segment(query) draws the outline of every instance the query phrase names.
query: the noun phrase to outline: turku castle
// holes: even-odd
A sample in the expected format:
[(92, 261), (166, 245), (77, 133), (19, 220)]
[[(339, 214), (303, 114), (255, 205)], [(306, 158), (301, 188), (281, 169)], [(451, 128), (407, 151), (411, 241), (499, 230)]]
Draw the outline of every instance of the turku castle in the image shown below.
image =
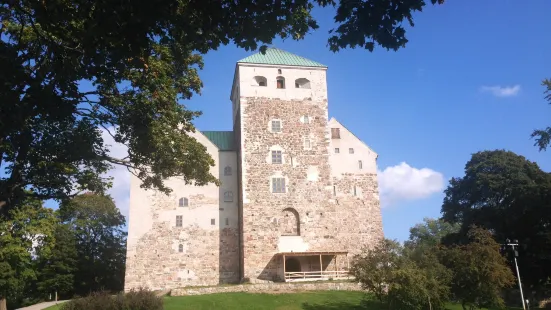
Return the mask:
[(377, 154), (334, 118), (328, 119), (327, 66), (276, 48), (268, 48), (265, 54), (257, 53), (237, 62), (230, 97), (232, 107), (233, 131), (198, 131), (192, 135), (205, 146), (216, 163), (210, 172), (219, 178), (221, 185), (192, 186), (177, 178), (165, 180), (174, 191), (169, 196), (153, 190), (142, 190), (138, 178), (131, 181), (125, 290), (144, 286), (152, 290), (225, 283), (276, 281), (298, 281), (347, 277), (351, 257), (365, 247), (369, 247), (383, 237), (377, 178)]

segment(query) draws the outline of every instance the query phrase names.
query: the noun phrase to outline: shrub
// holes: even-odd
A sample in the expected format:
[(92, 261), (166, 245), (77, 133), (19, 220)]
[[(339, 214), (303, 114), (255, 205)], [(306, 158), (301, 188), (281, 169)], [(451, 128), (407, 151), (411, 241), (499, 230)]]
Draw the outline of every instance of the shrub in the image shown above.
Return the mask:
[(153, 292), (145, 290), (139, 290), (137, 291), (131, 291), (125, 294), (121, 293), (117, 295), (110, 295), (104, 292), (99, 293), (95, 293), (87, 297), (75, 299), (62, 305), (61, 310), (163, 310), (163, 303), (162, 298), (156, 296)]

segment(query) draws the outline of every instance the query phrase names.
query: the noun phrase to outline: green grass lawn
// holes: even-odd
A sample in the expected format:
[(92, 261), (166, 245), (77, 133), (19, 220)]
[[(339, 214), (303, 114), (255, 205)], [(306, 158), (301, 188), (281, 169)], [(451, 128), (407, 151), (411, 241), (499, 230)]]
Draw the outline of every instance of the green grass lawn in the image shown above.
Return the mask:
[[(357, 310), (361, 309), (378, 310), (382, 310), (387, 308), (372, 299), (366, 298), (366, 294), (360, 292), (338, 291), (320, 291), (318, 292), (307, 292), (291, 294), (261, 294), (239, 293), (227, 293), (178, 297), (165, 297), (165, 310), (209, 310), (213, 309), (220, 310), (333, 310)], [(461, 305), (450, 305), (449, 310), (462, 310)], [(51, 310), (58, 310), (60, 306), (55, 306), (46, 309)], [(368, 307), (362, 308), (362, 300)]]

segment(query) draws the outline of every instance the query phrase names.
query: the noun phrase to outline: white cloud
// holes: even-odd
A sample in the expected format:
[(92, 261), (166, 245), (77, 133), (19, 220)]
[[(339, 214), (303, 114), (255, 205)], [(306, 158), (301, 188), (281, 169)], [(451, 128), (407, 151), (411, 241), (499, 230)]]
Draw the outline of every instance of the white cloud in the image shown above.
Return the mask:
[(508, 87), (496, 86), (482, 86), (480, 89), (481, 92), (488, 92), (492, 94), (497, 97), (510, 97), (515, 96), (520, 92), (521, 88), (521, 86), (517, 84), (517, 85), (512, 86)]
[(382, 204), (386, 206), (400, 200), (413, 200), (426, 198), (435, 193), (441, 192), (444, 187), (444, 178), (443, 174), (428, 168), (418, 169), (410, 166), (406, 163), (402, 161), (399, 165), (388, 167), (382, 171), (378, 171), (379, 188)]
[[(130, 173), (125, 166), (114, 165), (113, 169), (109, 171), (106, 175), (113, 178), (112, 180), (113, 186), (108, 191), (115, 201), (116, 206), (120, 209), (122, 214), (126, 217), (128, 217), (129, 205), (130, 179)], [(127, 156), (127, 147), (121, 143), (116, 143), (109, 133), (115, 134), (115, 130), (112, 126), (107, 133), (106, 129), (101, 128), (102, 136), (104, 143), (109, 148), (109, 155), (112, 157), (121, 159)]]

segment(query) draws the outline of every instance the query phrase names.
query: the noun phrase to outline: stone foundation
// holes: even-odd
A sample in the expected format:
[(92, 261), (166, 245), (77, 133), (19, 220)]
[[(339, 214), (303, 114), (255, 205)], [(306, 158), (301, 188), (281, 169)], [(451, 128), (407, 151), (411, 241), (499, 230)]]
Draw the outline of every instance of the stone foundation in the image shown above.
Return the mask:
[(236, 292), (257, 293), (291, 293), (305, 291), (330, 291), (334, 290), (347, 291), (362, 291), (360, 284), (349, 282), (309, 282), (305, 283), (270, 283), (248, 284), (225, 286), (197, 287), (173, 289), (171, 292), (171, 296), (182, 296), (199, 295), (221, 293), (232, 293)]

